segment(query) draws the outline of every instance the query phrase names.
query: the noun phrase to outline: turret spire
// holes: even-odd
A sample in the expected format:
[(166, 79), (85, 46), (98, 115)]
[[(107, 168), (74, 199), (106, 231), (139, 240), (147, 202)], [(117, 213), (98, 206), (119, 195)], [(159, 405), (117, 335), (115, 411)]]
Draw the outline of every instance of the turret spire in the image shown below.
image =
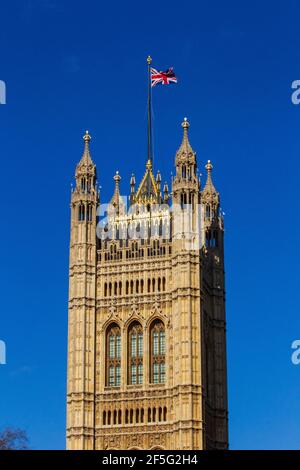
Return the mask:
[(77, 189), (84, 193), (86, 192), (90, 193), (92, 190), (96, 190), (96, 167), (91, 158), (89, 144), (91, 137), (87, 130), (83, 137), (84, 143), (84, 148), (83, 153), (81, 159), (77, 165), (76, 170), (76, 183)]
[(195, 158), (195, 153), (192, 148), (189, 141), (188, 132), (190, 125), (186, 117), (185, 117), (181, 125), (183, 129), (183, 137), (182, 142), (177, 152), (176, 157), (177, 158), (181, 156), (182, 157), (191, 157)]
[(210, 160), (208, 160), (206, 165), (205, 167), (207, 171), (207, 178), (205, 186), (203, 190), (203, 193), (217, 193), (217, 192), (212, 181), (212, 173), (213, 165), (212, 165)]
[(86, 130), (85, 134), (83, 137), (84, 143), (85, 141), (84, 147), (84, 151), (82, 157), (81, 162), (86, 164), (87, 165), (91, 164), (93, 163), (91, 158), (89, 146), (89, 143), (91, 139), (91, 137), (88, 130)]
[(119, 171), (116, 171), (116, 173), (114, 177), (113, 178), (115, 182), (115, 187), (113, 196), (110, 202), (111, 205), (116, 209), (117, 213), (120, 213), (121, 208), (123, 208), (124, 204), (124, 202), (120, 194), (120, 188), (119, 183), (120, 185), (121, 176), (119, 175)]

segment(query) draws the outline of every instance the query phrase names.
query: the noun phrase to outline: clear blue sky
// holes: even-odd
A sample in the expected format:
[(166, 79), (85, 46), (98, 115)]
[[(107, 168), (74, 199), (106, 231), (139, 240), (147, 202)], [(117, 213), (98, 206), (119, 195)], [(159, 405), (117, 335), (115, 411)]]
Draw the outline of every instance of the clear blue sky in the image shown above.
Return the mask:
[(82, 135), (87, 128), (92, 135), (91, 150), (96, 163), (104, 201), (111, 195), (114, 171), (118, 169), (122, 177), (122, 188), (128, 191), (130, 174), (134, 170), (138, 179), (143, 175), (146, 152), (146, 56), (150, 53), (157, 68), (163, 69), (173, 65), (179, 81), (178, 85), (154, 88), (154, 109), (155, 165), (169, 181), (175, 153), (180, 143), (182, 117), (187, 116), (191, 124), (190, 136), (202, 172), (208, 158), (214, 163), (214, 180), (222, 198), (222, 207), (226, 214), (226, 261), (230, 448), (299, 448), (300, 394), (300, 368), (291, 364), (291, 341), (300, 338), (299, 263), (299, 235), (300, 107), (291, 103), (291, 81), (300, 78), (300, 9), (298, 1), (276, 2), (202, 1), (147, 2), (123, 2), (28, 0), (2, 2), (0, 37), (1, 50), (0, 77), (7, 84), (7, 104), (0, 106), (1, 204), (0, 336), (7, 344), (7, 366), (0, 366), (0, 428), (9, 425), (25, 428), (34, 449), (64, 449), (67, 325), (68, 263), (70, 184), (83, 148)]

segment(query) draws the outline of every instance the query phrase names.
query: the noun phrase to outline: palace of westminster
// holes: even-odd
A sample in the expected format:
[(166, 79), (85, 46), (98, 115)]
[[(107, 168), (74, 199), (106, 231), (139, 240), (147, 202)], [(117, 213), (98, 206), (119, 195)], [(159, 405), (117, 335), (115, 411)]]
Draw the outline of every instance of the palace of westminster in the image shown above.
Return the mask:
[(71, 194), (71, 222), (69, 288), (67, 410), (67, 448), (72, 450), (147, 449), (187, 450), (228, 448), (228, 427), (224, 261), (224, 229), (219, 195), (212, 181), (212, 165), (209, 160), (206, 165), (207, 179), (202, 189), (198, 176), (196, 155), (189, 141), (189, 122), (185, 119), (182, 124), (183, 130), (182, 142), (175, 156), (176, 171), (169, 191), (168, 184), (161, 185), (161, 173), (154, 174), (152, 158), (147, 160), (144, 176), (138, 186), (132, 174), (127, 204), (121, 195), (119, 172), (114, 177), (114, 191), (101, 224), (99, 215), (102, 204), (96, 181), (96, 166), (91, 157), (89, 132), (85, 133), (83, 155), (76, 168), (76, 185)]

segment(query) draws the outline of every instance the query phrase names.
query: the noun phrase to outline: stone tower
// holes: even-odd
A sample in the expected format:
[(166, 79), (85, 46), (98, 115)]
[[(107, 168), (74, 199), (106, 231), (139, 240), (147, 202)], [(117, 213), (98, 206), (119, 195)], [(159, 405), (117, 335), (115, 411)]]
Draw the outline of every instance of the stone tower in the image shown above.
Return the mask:
[(90, 136), (86, 133), (84, 154), (76, 169), (76, 187), (72, 194), (71, 215), (68, 369), (67, 444), (68, 449), (226, 449), (228, 445), (224, 270), (223, 227), (219, 196), (212, 182), (210, 161), (206, 164), (207, 180), (202, 192), (197, 174), (196, 154), (191, 147), (188, 136), (189, 122), (185, 119), (183, 123), (183, 139), (175, 158), (176, 173), (173, 179), (171, 194), (166, 182), (162, 188), (160, 171), (154, 176), (152, 159), (147, 160), (144, 175), (138, 187), (133, 174), (130, 181), (130, 195), (128, 199), (121, 197), (121, 177), (118, 172), (114, 175), (115, 188), (104, 218), (97, 217), (96, 211), (100, 203), (96, 183), (96, 170), (90, 156), (89, 147)]

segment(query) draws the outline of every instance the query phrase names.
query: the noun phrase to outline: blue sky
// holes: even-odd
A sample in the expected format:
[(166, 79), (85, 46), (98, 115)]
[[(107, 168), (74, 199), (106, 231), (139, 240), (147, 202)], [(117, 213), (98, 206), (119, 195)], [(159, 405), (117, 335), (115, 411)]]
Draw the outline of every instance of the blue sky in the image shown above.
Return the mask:
[(36, 0), (12, 1), (1, 4), (0, 42), (1, 46), (0, 77), (7, 84), (7, 104), (0, 106), (1, 204), (0, 337), (7, 345), (7, 365), (0, 367), (0, 428), (9, 425), (25, 428), (34, 449), (63, 449), (65, 441), (65, 394), (66, 372), (69, 215), (70, 185), (83, 148), (82, 135), (87, 128), (92, 136), (91, 146), (104, 201), (111, 197), (114, 172), (120, 170), (123, 193), (128, 190), (131, 171), (140, 179), (144, 170), (146, 153), (146, 57), (150, 53), (157, 68), (163, 69), (173, 65), (179, 81), (178, 85), (155, 88), (153, 97), (155, 165), (169, 182), (175, 154), (181, 140), (181, 120), (186, 115), (190, 122), (190, 137), (202, 173), (208, 158), (214, 163), (214, 182), (221, 194), (226, 226), (226, 262), (230, 443), (231, 449), (299, 448), (300, 392), (300, 367), (291, 364), (291, 342), (300, 338), (299, 261), (299, 234), (300, 107), (291, 103), (291, 82), (300, 78), (299, 21), (300, 8), (296, 1), (278, 2), (232, 2), (180, 1), (152, 3), (140, 2), (117, 2)]

